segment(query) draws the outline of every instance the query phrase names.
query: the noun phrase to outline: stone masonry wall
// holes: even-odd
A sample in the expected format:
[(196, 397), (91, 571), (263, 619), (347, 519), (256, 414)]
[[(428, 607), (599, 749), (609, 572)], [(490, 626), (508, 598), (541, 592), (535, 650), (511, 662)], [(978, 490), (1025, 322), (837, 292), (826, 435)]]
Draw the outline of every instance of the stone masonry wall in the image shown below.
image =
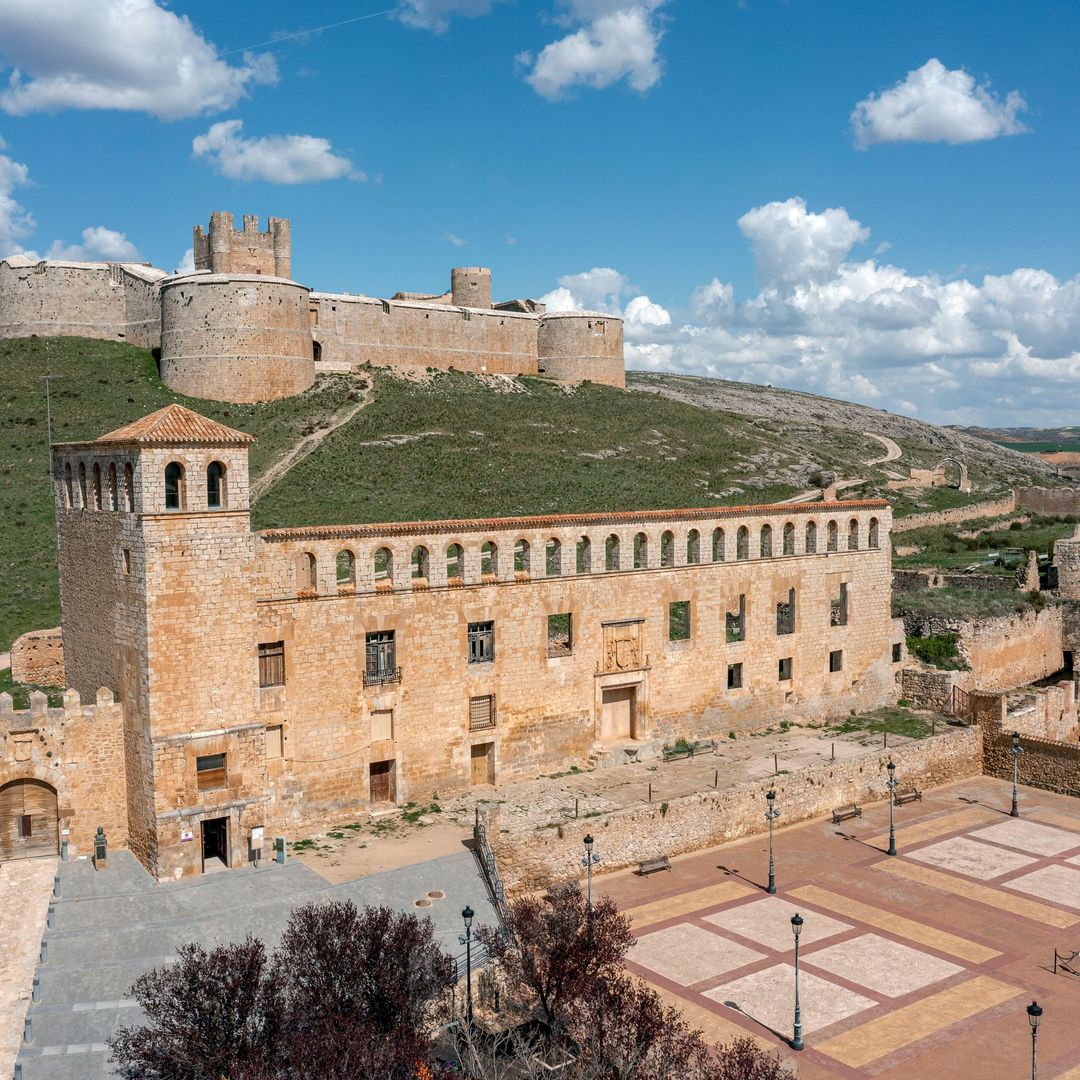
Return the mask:
[(93, 836), (99, 826), (105, 829), (110, 845), (128, 845), (126, 776), (123, 767), (123, 709), (107, 688), (97, 692), (95, 705), (82, 706), (79, 694), (71, 689), (65, 695), (63, 708), (49, 708), (44, 693), (31, 693), (29, 711), (13, 711), (11, 695), (0, 693), (0, 786), (19, 779), (37, 779), (56, 790), (62, 838), (69, 840), (71, 856), (92, 853)]
[(623, 354), (623, 324), (620, 319), (594, 312), (549, 313), (540, 319), (538, 335), (538, 368), (541, 374), (564, 383), (573, 384), (584, 379), (621, 388), (625, 386), (625, 368)]
[(579, 876), (574, 853), (581, 851), (584, 834), (592, 833), (605, 870), (614, 870), (662, 855), (678, 855), (766, 831), (765, 796), (771, 785), (775, 788), (783, 826), (828, 814), (836, 806), (880, 801), (885, 798), (886, 763), (892, 758), (900, 784), (928, 788), (978, 775), (982, 772), (982, 734), (979, 728), (963, 728), (894, 748), (886, 753), (875, 751), (849, 761), (816, 765), (766, 782), (752, 781), (727, 790), (704, 791), (662, 804), (647, 804), (570, 822), (558, 828), (500, 833), (498, 804), (486, 803), (481, 812), (505, 885), (512, 893), (537, 889)]
[[(1019, 783), (1080, 795), (1080, 745), (1036, 738), (1021, 733), (1020, 745), (1023, 751), (1017, 760), (1017, 775)], [(984, 735), (984, 758), (983, 771), (988, 775), (1011, 781), (1013, 764), (1011, 732), (1004, 732), (995, 736), (988, 734)]]
[(1017, 505), (1026, 510), (1049, 516), (1080, 515), (1080, 488), (1070, 487), (1055, 488), (1031, 487), (1015, 491)]
[(972, 504), (951, 509), (907, 516), (897, 519), (893, 527), (893, 533), (900, 533), (928, 526), (953, 523), (982, 518), (996, 517), (1012, 512), (1016, 507), (1016, 497), (1014, 492), (1007, 496), (996, 500)]
[(15, 640), (10, 649), (12, 678), (17, 682), (41, 686), (65, 686), (62, 630), (58, 627), (45, 630), (28, 632)]

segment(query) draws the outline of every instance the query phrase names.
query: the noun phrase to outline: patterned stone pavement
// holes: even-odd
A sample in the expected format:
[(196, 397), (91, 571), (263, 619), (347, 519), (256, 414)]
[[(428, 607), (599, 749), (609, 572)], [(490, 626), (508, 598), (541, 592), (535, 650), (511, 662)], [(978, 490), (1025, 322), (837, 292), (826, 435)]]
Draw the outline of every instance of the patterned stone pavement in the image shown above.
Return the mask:
[[(1080, 1080), (1080, 1047), (1074, 1023), (1080, 1007), (1080, 977), (1053, 972), (1053, 950), (1080, 950), (1080, 801), (1042, 791), (1021, 789), (1021, 818), (1009, 818), (1010, 785), (982, 777), (926, 792), (923, 801), (895, 809), (898, 857), (887, 857), (887, 805), (864, 806), (864, 818), (837, 826), (820, 820), (776, 831), (777, 896), (767, 896), (768, 837), (762, 836), (672, 860), (673, 872), (644, 878), (627, 870), (593, 882), (629, 913), (640, 944), (631, 953), (631, 967), (716, 1041), (747, 1033), (797, 1063), (800, 1080), (852, 1080), (857, 1077), (989, 1080), (1030, 1075), (1030, 1032), (1025, 1009), (1036, 998), (1045, 1010), (1039, 1036), (1040, 1080)], [(800, 943), (801, 999), (805, 1051), (790, 1049), (794, 1008), (794, 948), (790, 920), (796, 910), (805, 919)]]

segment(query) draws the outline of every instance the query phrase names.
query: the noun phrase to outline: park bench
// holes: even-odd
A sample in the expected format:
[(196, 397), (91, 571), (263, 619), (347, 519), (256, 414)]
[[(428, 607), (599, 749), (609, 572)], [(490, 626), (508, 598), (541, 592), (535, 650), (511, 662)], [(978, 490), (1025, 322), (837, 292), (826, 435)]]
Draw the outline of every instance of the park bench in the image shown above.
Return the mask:
[(1080, 976), (1080, 952), (1059, 952), (1055, 946), (1054, 957), (1054, 974), (1057, 974), (1059, 968), (1064, 971), (1075, 976)]
[(862, 808), (855, 804), (848, 804), (832, 810), (832, 823), (837, 824), (846, 820), (862, 816)]
[(659, 857), (639, 862), (639, 872), (641, 876), (646, 876), (651, 873), (661, 870), (671, 871), (670, 861), (668, 855), (664, 855)]
[(687, 744), (681, 747), (671, 746), (664, 746), (662, 750), (663, 758), (665, 762), (687, 757), (692, 758), (698, 753), (717, 750), (715, 739)]
[(922, 793), (920, 789), (913, 787), (908, 788), (899, 789), (894, 792), (894, 805), (899, 806), (909, 802), (922, 800)]

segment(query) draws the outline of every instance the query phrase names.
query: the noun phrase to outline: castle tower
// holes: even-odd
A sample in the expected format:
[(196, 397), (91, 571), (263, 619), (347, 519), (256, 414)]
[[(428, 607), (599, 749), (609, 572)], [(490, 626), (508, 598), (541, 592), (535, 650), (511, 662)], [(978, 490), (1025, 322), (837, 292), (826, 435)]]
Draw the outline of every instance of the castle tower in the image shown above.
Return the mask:
[(492, 285), (490, 269), (481, 267), (458, 267), (451, 270), (451, 284), (452, 302), (454, 306), (487, 309), (492, 308)]
[(243, 215), (243, 229), (235, 229), (233, 215), (226, 211), (214, 211), (211, 215), (208, 233), (199, 224), (193, 228), (193, 256), (196, 270), (207, 270), (213, 273), (266, 275), (287, 278), (291, 277), (291, 227), (288, 219), (269, 218), (267, 232), (259, 232), (259, 219), (257, 215)]
[(538, 331), (538, 369), (541, 374), (561, 383), (572, 384), (587, 380), (621, 388), (625, 387), (624, 343), (623, 322), (619, 317), (595, 312), (570, 311), (547, 313), (541, 316)]
[[(250, 726), (257, 708), (255, 604), (252, 597), (254, 548), (249, 519), (248, 450), (253, 438), (174, 404), (91, 442), (54, 446), (53, 477), (58, 529), (62, 620), (67, 680), (88, 701), (101, 685), (116, 690), (124, 707), (124, 765), (127, 775), (130, 847), (158, 876), (199, 870), (201, 822), (211, 820), (214, 843), (225, 844), (225, 861), (232, 865), (243, 849), (242, 806), (250, 786), (260, 787), (262, 757), (252, 743), (262, 735)], [(216, 771), (211, 786), (201, 783), (208, 762)]]

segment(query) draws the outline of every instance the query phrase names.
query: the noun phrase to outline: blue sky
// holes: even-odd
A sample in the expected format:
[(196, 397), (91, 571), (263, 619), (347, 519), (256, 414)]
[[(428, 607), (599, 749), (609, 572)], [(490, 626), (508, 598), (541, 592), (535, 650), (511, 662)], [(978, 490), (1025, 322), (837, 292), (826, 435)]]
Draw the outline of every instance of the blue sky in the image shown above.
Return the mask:
[[(491, 265), (497, 296), (545, 296), (553, 306), (581, 305), (619, 311), (627, 318), (628, 364), (806, 388), (946, 423), (1071, 424), (1080, 362), (1080, 223), (1074, 191), (1080, 133), (1080, 83), (1074, 56), (1080, 10), (1075, 3), (844, 3), (821, 0), (379, 0), (369, 3), (174, 0), (0, 0), (0, 251), (146, 260), (171, 270), (182, 262), (192, 227), (216, 208), (292, 218), (295, 277), (316, 288), (381, 294), (445, 288), (451, 264)], [(383, 10), (391, 13), (296, 37), (285, 36)]]

